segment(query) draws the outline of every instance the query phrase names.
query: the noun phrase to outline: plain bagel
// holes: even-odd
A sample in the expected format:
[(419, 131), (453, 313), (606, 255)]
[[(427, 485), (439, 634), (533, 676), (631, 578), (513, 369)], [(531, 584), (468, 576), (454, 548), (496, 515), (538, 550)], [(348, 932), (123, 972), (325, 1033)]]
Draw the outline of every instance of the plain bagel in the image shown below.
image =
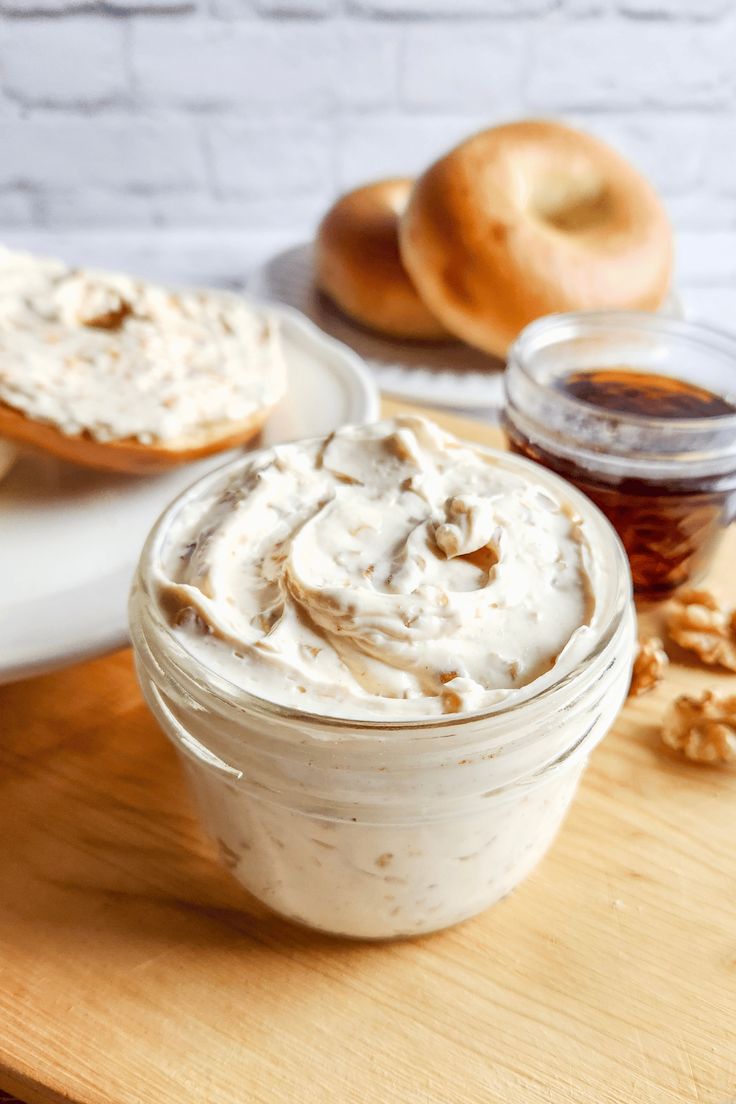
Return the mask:
[(398, 240), (398, 220), (406, 205), (413, 183), (409, 178), (395, 178), (365, 185), (341, 197), (325, 215), (318, 229), (315, 248), (315, 275), (317, 284), (344, 313), (361, 324), (392, 337), (422, 340), (435, 340), (448, 337), (447, 331), (423, 303), (402, 263)]
[(430, 167), (417, 181), (400, 223), (401, 257), (428, 308), (457, 336), (487, 352), (501, 356), (526, 323), (551, 312), (608, 308), (653, 310), (660, 307), (669, 287), (673, 260), (672, 230), (656, 192), (628, 162), (598, 139), (555, 122), (526, 121), (495, 127), (469, 138)]

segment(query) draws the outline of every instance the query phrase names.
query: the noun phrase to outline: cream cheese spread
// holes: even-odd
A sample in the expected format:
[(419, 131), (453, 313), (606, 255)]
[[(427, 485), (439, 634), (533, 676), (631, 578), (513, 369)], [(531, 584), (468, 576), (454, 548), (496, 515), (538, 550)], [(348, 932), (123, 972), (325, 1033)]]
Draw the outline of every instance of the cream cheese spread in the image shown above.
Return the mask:
[(519, 461), (465, 444), (420, 417), (408, 416), (366, 427), (346, 427), (324, 440), (280, 446), (257, 455), (250, 465), (174, 516), (159, 563), (158, 598), (176, 634), (203, 665), (260, 698), (311, 713), (349, 718), (402, 720), (482, 711), (497, 703), (528, 696), (566, 671), (585, 647), (597, 616), (593, 551), (582, 520), (554, 486), (519, 473)]
[(210, 291), (176, 291), (124, 275), (71, 269), (62, 263), (0, 248), (0, 400), (35, 420), (55, 426), (70, 436), (85, 432), (100, 442), (134, 438), (145, 444), (189, 438), (253, 416), (277, 402), (285, 390), (285, 368), (276, 320), (235, 294)]

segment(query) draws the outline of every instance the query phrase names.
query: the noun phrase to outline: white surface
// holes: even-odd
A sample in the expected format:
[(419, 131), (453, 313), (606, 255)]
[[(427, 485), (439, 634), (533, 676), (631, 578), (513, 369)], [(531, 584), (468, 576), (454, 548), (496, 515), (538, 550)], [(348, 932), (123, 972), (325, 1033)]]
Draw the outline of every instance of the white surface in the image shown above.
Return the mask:
[(493, 409), (501, 406), (503, 363), (459, 342), (449, 341), (438, 343), (413, 342), (385, 339), (352, 323), (338, 312), (314, 287), (311, 244), (302, 244), (279, 253), (253, 273), (247, 284), (250, 293), (295, 307), (312, 319), (322, 330), (346, 343), (366, 360), (381, 390), (408, 401), (464, 409)]
[[(222, 454), (156, 477), (125, 476), (89, 471), (42, 454), (23, 453), (0, 485), (0, 577), (3, 589), (0, 599), (0, 682), (16, 679), (121, 646), (126, 642), (126, 602), (129, 583), (142, 542), (155, 519), (172, 498), (204, 472), (218, 466), (233, 454)], [(326, 433), (343, 423), (374, 420), (378, 413), (378, 394), (359, 359), (290, 311), (283, 311), (284, 348), (289, 372), (289, 391), (262, 432), (263, 444)]]

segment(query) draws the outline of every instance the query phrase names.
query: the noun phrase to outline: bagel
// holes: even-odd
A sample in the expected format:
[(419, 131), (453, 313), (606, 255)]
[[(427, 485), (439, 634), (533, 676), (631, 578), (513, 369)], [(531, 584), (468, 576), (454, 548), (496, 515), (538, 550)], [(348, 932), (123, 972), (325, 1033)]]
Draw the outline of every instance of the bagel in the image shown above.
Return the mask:
[(51, 424), (42, 423), (28, 417), (4, 403), (0, 403), (0, 435), (17, 442), (28, 445), (75, 464), (100, 470), (139, 475), (149, 475), (163, 472), (184, 463), (200, 459), (218, 452), (244, 445), (256, 437), (265, 423), (270, 409), (237, 422), (224, 422), (201, 431), (167, 441), (144, 444), (133, 438), (101, 442), (85, 432), (78, 434), (67, 434)]
[(255, 437), (284, 390), (286, 375), (276, 321), (241, 298), (224, 292), (177, 291), (112, 273), (75, 271), (60, 262), (0, 249), (0, 437), (30, 445), (77, 464), (100, 469), (146, 475), (243, 444)]
[(448, 332), (424, 304), (411, 281), (401, 260), (398, 239), (398, 222), (412, 189), (412, 180), (405, 178), (395, 178), (365, 185), (341, 197), (324, 216), (317, 231), (315, 247), (315, 278), (318, 287), (350, 318), (369, 328), (395, 338), (421, 340), (439, 340), (448, 338)]
[(401, 259), (427, 306), (456, 336), (487, 352), (502, 357), (525, 324), (547, 313), (606, 308), (654, 310), (660, 307), (669, 289), (673, 260), (672, 230), (656, 192), (626, 160), (598, 139), (553, 121), (526, 121), (499, 126), (473, 135), (435, 163), (417, 180), (399, 225)]
[(0, 439), (0, 481), (4, 477), (13, 465), (15, 461), (17, 452), (16, 448), (7, 441)]

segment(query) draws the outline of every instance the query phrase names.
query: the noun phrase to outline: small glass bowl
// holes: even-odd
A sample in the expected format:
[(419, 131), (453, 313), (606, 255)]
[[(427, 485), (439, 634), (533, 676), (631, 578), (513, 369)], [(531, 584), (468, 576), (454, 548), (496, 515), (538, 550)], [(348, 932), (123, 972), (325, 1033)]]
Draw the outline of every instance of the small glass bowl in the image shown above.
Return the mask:
[(572, 372), (617, 368), (680, 380), (736, 402), (736, 337), (704, 326), (651, 314), (634, 312), (585, 312), (547, 316), (526, 327), (510, 350), (505, 378), (504, 426), (512, 449), (554, 471), (576, 485), (600, 507), (618, 531), (629, 557), (636, 592), (658, 598), (704, 575), (725, 530), (736, 515), (736, 413), (705, 417), (653, 417), (601, 408), (562, 391), (559, 383)]

